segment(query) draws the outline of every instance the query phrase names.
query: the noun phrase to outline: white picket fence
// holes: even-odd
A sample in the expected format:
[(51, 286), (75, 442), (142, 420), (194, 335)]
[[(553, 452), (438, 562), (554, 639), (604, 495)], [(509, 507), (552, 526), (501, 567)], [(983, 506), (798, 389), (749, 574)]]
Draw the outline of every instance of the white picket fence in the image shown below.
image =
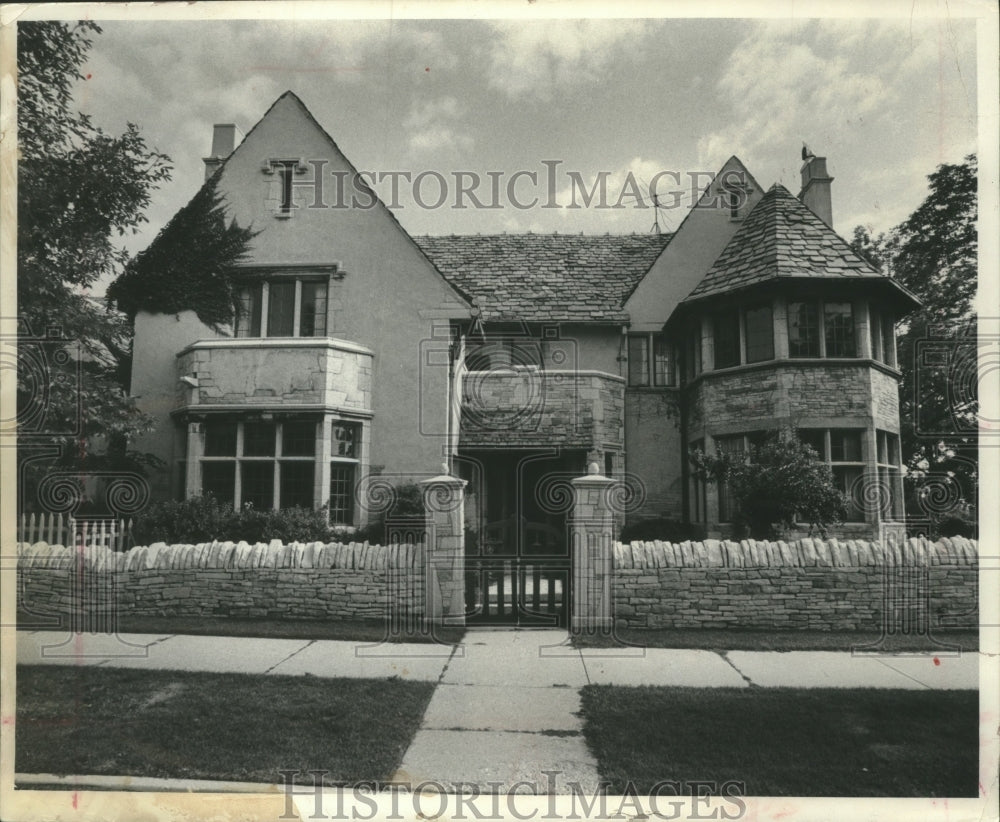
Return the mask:
[(48, 513), (40, 514), (21, 514), (17, 536), (17, 542), (31, 544), (41, 542), (69, 547), (102, 547), (115, 551), (123, 551), (131, 547), (131, 539), (132, 519), (109, 520), (105, 519), (79, 520), (67, 515)]

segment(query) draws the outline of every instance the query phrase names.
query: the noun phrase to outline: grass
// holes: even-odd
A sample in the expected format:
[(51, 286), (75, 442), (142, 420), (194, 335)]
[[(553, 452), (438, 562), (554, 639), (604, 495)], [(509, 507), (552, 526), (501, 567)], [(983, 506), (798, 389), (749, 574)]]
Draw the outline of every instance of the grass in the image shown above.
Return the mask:
[(325, 781), (387, 780), (393, 775), (420, 722), (434, 688), (432, 683), (377, 679), (327, 679), (304, 676), (260, 676), (66, 666), (19, 666), (17, 672), (16, 750), (15, 771), (24, 773), (99, 774), (281, 783), (280, 769), (326, 769)]
[(640, 795), (662, 780), (713, 780), (720, 784), (732, 780), (745, 783), (744, 796), (974, 797), (978, 795), (978, 691), (917, 691), (862, 689), (751, 689), (588, 686), (582, 690), (583, 733), (598, 762), (601, 777), (612, 783), (612, 793), (622, 793), (630, 780)]
[[(697, 649), (720, 651), (734, 650), (757, 651), (849, 651), (856, 646), (869, 646), (879, 642), (880, 634), (875, 631), (767, 631), (728, 629), (652, 629), (616, 628), (615, 635), (573, 636), (575, 647), (610, 647), (621, 644), (658, 648)], [(960, 647), (962, 651), (978, 651), (978, 630), (937, 630), (931, 635), (939, 644), (935, 645), (929, 638), (912, 635), (900, 635), (885, 638), (884, 650), (889, 651), (941, 650), (941, 644)]]
[[(117, 615), (117, 633), (175, 634), (299, 639), (338, 640), (371, 643), (382, 641), (426, 643), (435, 642), (454, 644), (460, 643), (465, 632), (461, 627), (436, 627), (432, 635), (417, 629), (389, 635), (385, 622), (378, 620), (360, 620), (350, 621), (328, 620), (251, 619), (211, 617), (161, 616), (139, 616), (125, 613)], [(19, 614), (18, 624), (32, 630), (67, 630), (56, 625), (42, 628), (43, 620), (50, 619), (58, 623), (59, 617), (43, 618), (30, 614)]]

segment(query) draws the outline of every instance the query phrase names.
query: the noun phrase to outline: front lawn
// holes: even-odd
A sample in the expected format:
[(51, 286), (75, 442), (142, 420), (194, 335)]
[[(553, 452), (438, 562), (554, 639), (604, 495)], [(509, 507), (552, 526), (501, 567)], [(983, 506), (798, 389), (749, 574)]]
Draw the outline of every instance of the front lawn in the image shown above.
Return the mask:
[(611, 793), (623, 793), (628, 782), (642, 795), (660, 781), (714, 780), (719, 784), (734, 780), (745, 784), (745, 795), (932, 797), (977, 797), (979, 696), (977, 691), (917, 691), (865, 689), (719, 688), (625, 687), (590, 685), (581, 691), (585, 738), (598, 763), (601, 778), (611, 783)]
[[(434, 688), (433, 683), (376, 679), (329, 679), (306, 676), (265, 676), (73, 666), (19, 666), (17, 670), (16, 772), (68, 775), (100, 774), (281, 783), (280, 770), (327, 770), (324, 781), (387, 780), (394, 774), (420, 722)], [(311, 775), (298, 777), (311, 785)]]

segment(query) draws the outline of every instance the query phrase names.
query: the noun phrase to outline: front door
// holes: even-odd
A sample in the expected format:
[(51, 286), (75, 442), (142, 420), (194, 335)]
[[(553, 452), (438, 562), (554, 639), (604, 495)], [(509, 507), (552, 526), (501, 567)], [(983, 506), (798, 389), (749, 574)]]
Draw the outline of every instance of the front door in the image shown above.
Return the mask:
[(470, 484), (475, 499), (475, 538), (466, 542), (466, 620), (469, 625), (567, 627), (571, 572), (567, 519), (572, 503), (571, 479), (579, 473), (585, 455), (550, 450), (541, 452), (515, 451), (487, 452), (465, 455), (473, 467)]

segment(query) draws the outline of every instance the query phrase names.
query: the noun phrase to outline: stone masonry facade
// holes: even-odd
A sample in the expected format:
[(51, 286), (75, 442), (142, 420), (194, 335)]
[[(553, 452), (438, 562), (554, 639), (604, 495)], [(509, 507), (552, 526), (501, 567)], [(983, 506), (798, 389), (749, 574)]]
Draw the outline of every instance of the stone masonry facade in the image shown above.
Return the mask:
[(536, 447), (590, 448), (605, 446), (620, 448), (623, 444), (624, 412), (624, 379), (597, 372), (512, 369), (467, 373), (462, 381), (463, 403), (461, 441), (462, 447), (488, 447), (527, 448)]
[[(362, 348), (332, 340), (314, 340), (307, 339), (292, 346), (286, 339), (280, 347), (267, 340), (206, 341), (183, 351), (177, 358), (178, 375), (195, 374), (198, 384), (194, 390), (196, 402), (180, 400), (180, 405), (215, 404), (241, 406), (279, 402), (284, 405), (322, 405), (354, 411), (369, 411), (372, 407), (373, 356)], [(181, 383), (180, 391), (190, 390)]]
[(842, 426), (874, 419), (878, 426), (894, 432), (898, 430), (898, 384), (894, 378), (867, 363), (807, 365), (787, 361), (745, 368), (732, 373), (706, 373), (690, 392), (688, 404), (689, 414), (689, 430), (693, 439), (708, 424), (720, 431), (750, 430), (757, 423), (784, 421), (794, 424), (805, 417), (838, 420)]

